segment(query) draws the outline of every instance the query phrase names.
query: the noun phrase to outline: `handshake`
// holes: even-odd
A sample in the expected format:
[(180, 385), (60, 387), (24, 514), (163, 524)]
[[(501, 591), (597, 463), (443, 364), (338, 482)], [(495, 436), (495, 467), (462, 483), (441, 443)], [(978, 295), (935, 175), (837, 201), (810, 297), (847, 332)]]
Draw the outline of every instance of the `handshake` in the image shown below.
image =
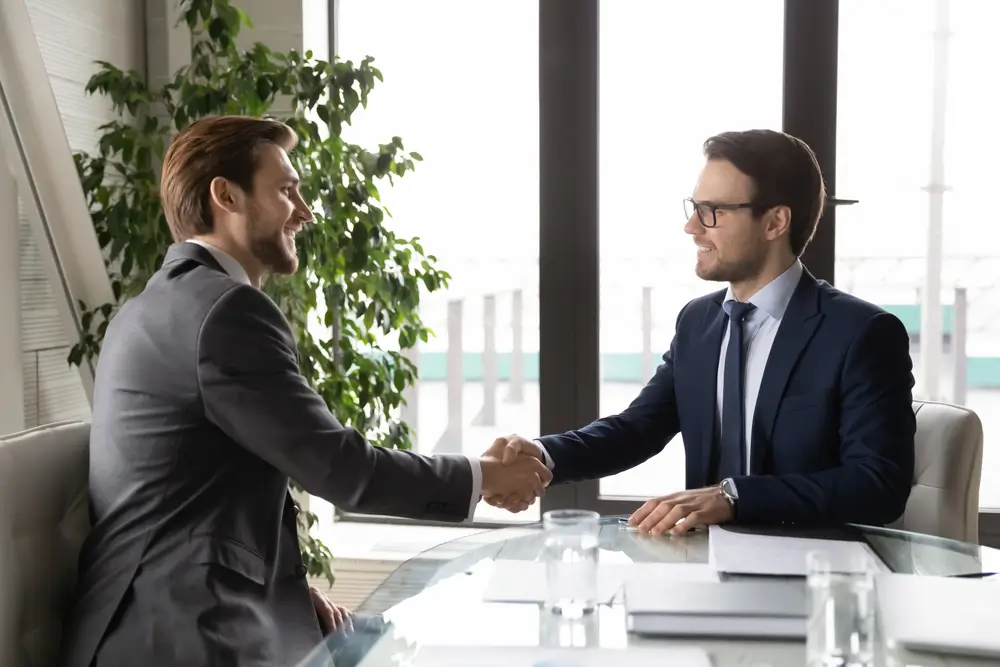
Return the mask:
[(480, 458), (482, 473), (482, 495), (488, 504), (516, 513), (525, 510), (534, 503), (537, 498), (543, 495), (553, 476), (543, 460), (543, 454), (537, 444), (516, 435), (497, 438), (492, 445)]

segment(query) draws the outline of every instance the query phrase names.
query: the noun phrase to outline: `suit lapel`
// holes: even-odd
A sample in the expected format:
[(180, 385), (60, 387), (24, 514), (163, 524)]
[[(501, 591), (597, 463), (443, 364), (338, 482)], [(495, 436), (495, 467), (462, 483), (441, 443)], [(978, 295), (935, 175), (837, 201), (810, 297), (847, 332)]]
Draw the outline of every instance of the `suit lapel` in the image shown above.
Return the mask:
[(695, 350), (691, 390), (694, 394), (691, 404), (698, 412), (693, 416), (694, 436), (701, 456), (700, 467), (702, 482), (699, 486), (704, 486), (709, 475), (718, 417), (717, 391), (718, 387), (718, 366), (720, 362), (720, 352), (727, 321), (722, 305), (725, 292), (720, 292), (714, 302), (714, 307), (708, 310), (705, 315), (702, 336)]
[(751, 474), (762, 474), (765, 462), (770, 454), (770, 441), (777, 412), (790, 376), (805, 349), (823, 318), (818, 306), (819, 288), (816, 280), (805, 269), (781, 321), (766, 364), (760, 387), (754, 415), (751, 448)]

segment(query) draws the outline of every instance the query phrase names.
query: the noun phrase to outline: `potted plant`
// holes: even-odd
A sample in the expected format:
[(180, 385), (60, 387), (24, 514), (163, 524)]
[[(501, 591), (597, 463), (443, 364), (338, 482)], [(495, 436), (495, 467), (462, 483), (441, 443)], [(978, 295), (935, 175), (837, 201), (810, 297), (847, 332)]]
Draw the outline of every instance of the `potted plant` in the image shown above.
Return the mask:
[[(85, 334), (68, 356), (71, 365), (98, 354), (106, 327), (119, 305), (142, 290), (150, 276), (160, 267), (171, 238), (158, 197), (158, 168), (173, 133), (198, 118), (218, 114), (268, 115), (278, 98), (293, 111), (282, 119), (296, 131), (301, 141), (290, 157), (300, 175), (303, 198), (312, 204), (316, 221), (296, 237), (301, 266), (295, 275), (268, 279), (263, 287), (284, 312), (297, 338), (301, 371), (340, 422), (361, 431), (375, 445), (410, 449), (412, 433), (398, 418), (405, 388), (415, 382), (417, 369), (402, 353), (430, 335), (418, 313), (422, 289), (432, 292), (447, 285), (449, 277), (423, 249), (417, 239), (400, 236), (389, 228), (389, 213), (380, 202), (379, 188), (412, 171), (420, 155), (405, 151), (398, 136), (371, 151), (343, 140), (342, 131), (382, 77), (370, 57), (358, 63), (314, 59), (311, 53), (278, 53), (259, 43), (244, 51), (234, 41), (242, 27), (253, 27), (245, 13), (224, 0), (184, 0), (182, 21), (192, 33), (192, 59), (161, 88), (152, 89), (137, 71), (123, 71), (104, 61), (87, 84), (86, 92), (109, 97), (118, 118), (102, 126), (97, 153), (74, 155), (99, 243), (103, 249), (116, 303), (79, 305)], [(302, 556), (311, 576), (325, 576), (332, 586), (331, 551), (309, 531), (318, 519), (313, 512), (299, 513)], [(309, 321), (319, 319), (329, 336), (310, 333)]]

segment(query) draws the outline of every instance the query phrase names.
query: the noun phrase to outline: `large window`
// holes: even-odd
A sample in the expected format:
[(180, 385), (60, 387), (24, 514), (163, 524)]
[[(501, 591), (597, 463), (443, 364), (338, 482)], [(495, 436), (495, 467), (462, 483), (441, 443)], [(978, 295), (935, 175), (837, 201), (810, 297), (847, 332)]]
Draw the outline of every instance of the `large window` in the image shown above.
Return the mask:
[[(600, 408), (604, 415), (620, 412), (636, 397), (670, 346), (677, 314), (685, 302), (723, 286), (698, 279), (694, 272), (695, 247), (684, 231), (683, 198), (690, 196), (703, 163), (702, 142), (720, 131), (759, 128), (782, 129), (783, 0), (709, 0), (656, 3), (635, 0), (600, 3), (600, 265), (601, 269), (600, 332), (601, 369)], [(600, 495), (644, 499), (685, 488), (684, 446), (679, 435), (658, 456), (632, 470), (601, 480)]]
[[(538, 2), (486, 3), (463, 0), (339, 0), (337, 55), (357, 62), (369, 54), (385, 76), (350, 129), (349, 140), (372, 148), (400, 135), (407, 150), (418, 151), (424, 158), (415, 171), (382, 192), (397, 234), (420, 237), (425, 248), (453, 278), (448, 289), (425, 296), (420, 314), (437, 335), (415, 355), (421, 376), (405, 417), (415, 431), (417, 452), (481, 454), (497, 436), (518, 432), (532, 438), (539, 430), (538, 353)], [(538, 506), (515, 516), (480, 503), (477, 520), (538, 520)]]
[[(991, 3), (936, 0), (702, 0), (695, 2), (540, 0), (494, 4), (453, 0), (333, 0), (338, 6), (339, 55), (355, 59), (371, 53), (387, 77), (352, 130), (351, 138), (370, 145), (396, 134), (428, 160), (385, 196), (400, 232), (417, 234), (455, 277), (449, 291), (428, 297), (422, 313), (439, 335), (418, 353), (422, 377), (409, 418), (416, 427), (419, 452), (480, 452), (499, 434), (535, 435), (573, 428), (625, 408), (651, 376), (670, 343), (678, 310), (689, 300), (723, 286), (697, 279), (693, 243), (684, 233), (683, 198), (691, 193), (701, 167), (703, 139), (719, 131), (761, 127), (788, 130), (813, 145), (834, 194), (861, 202), (828, 215), (804, 258), (812, 273), (900, 315), (911, 334), (918, 398), (957, 402), (978, 411), (986, 432), (981, 506), (1000, 509), (1000, 454), (990, 444), (1000, 406), (1000, 252), (990, 251), (994, 224), (990, 197), (1000, 174), (993, 158), (1000, 143), (992, 128), (991, 66), (1000, 54), (990, 32), (1000, 13)], [(630, 511), (643, 499), (684, 488), (684, 447), (679, 436), (660, 454), (636, 469), (602, 480), (549, 489), (541, 508), (592, 507), (606, 513)], [(539, 507), (517, 518), (482, 507), (478, 519), (537, 519)]]
[(1000, 508), (1000, 450), (990, 443), (1000, 424), (1000, 253), (992, 242), (999, 234), (992, 200), (1000, 174), (994, 155), (1000, 152), (1000, 136), (990, 128), (995, 124), (994, 79), (1000, 52), (992, 27), (1000, 20), (1000, 5), (984, 2), (943, 2), (939, 0), (841, 0), (837, 154), (839, 194), (860, 200), (860, 204), (838, 213), (836, 281), (839, 287), (893, 311), (903, 319), (911, 336), (917, 399), (948, 401), (967, 406), (980, 414), (986, 435), (980, 497), (982, 508)]

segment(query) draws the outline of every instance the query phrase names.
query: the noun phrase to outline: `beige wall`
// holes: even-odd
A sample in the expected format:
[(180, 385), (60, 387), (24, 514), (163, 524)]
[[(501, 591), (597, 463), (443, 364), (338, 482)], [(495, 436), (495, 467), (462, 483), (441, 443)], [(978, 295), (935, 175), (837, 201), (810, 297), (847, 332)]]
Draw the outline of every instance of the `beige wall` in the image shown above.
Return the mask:
[[(106, 60), (124, 68), (144, 69), (143, 0), (27, 0), (28, 11), (70, 147), (75, 150), (92, 150), (96, 145), (97, 127), (114, 116), (103, 98), (86, 96), (83, 86), (95, 70), (94, 60)], [(67, 419), (88, 418), (89, 408), (78, 373), (67, 365), (66, 359), (70, 346), (65, 334), (31, 228), (22, 213), (19, 229), (19, 264), (24, 421), (26, 427)]]
[[(186, 32), (175, 28), (177, 0), (26, 0), (30, 17), (71, 149), (94, 150), (100, 125), (115, 117), (103, 98), (86, 96), (83, 86), (96, 69), (95, 60), (106, 60), (120, 67), (145, 72), (154, 85), (160, 85), (188, 59), (190, 44)], [(22, 208), (16, 230), (7, 229), (1, 240), (18, 240), (16, 254), (8, 242), (8, 256), (18, 264), (16, 269), (7, 262), (8, 271), (0, 274), (7, 291), (0, 293), (0, 304), (20, 301), (20, 318), (9, 318), (0, 330), (0, 373), (10, 385), (0, 395), (0, 404), (23, 400), (23, 411), (13, 407), (0, 411), (0, 431), (19, 425), (26, 427), (68, 419), (88, 419), (90, 410), (78, 373), (65, 362), (70, 348), (39, 251)], [(236, 4), (250, 14), (256, 29), (240, 39), (244, 45), (260, 40), (277, 50), (303, 49), (303, 2), (285, 4), (266, 0), (236, 0)], [(19, 343), (21, 368), (13, 368)], [(0, 186), (11, 187), (6, 179)]]
[(22, 355), (20, 309), (19, 242), (20, 230), (15, 177), (5, 157), (12, 149), (2, 141), (6, 133), (3, 125), (7, 120), (0, 114), (0, 434), (15, 432), (24, 429), (24, 386), (22, 374)]

